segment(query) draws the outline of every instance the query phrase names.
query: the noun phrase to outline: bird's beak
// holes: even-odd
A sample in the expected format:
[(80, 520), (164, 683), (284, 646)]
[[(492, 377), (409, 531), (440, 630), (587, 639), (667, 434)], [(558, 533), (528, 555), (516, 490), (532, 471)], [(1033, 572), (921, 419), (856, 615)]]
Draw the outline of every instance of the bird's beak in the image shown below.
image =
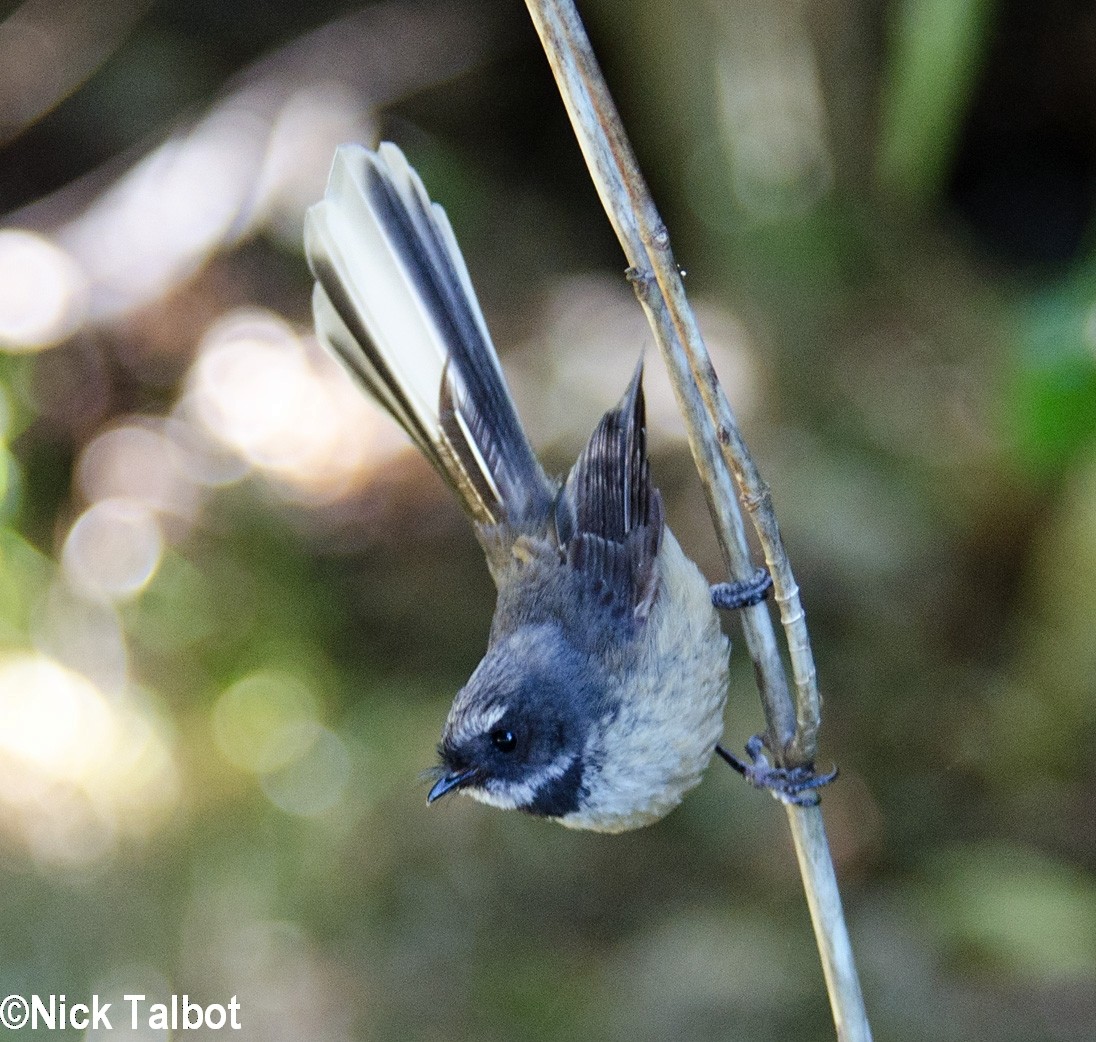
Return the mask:
[(431, 804), (448, 793), (468, 785), (478, 775), (478, 768), (471, 767), (461, 771), (447, 773), (434, 784), (427, 796), (427, 803)]

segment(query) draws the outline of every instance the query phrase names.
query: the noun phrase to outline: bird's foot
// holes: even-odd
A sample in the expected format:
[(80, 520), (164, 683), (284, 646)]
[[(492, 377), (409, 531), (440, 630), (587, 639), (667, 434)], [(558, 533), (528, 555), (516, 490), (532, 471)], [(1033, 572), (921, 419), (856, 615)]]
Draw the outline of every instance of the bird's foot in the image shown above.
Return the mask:
[(833, 781), (838, 775), (837, 768), (826, 774), (817, 774), (812, 764), (783, 768), (772, 765), (765, 754), (763, 737), (755, 735), (746, 744), (748, 762), (740, 759), (719, 745), (715, 746), (717, 754), (756, 787), (766, 789), (777, 799), (783, 803), (798, 806), (816, 806), (820, 801), (819, 789)]
[(765, 599), (772, 586), (771, 576), (766, 568), (759, 568), (751, 578), (712, 585), (711, 590), (712, 603), (718, 609), (733, 610), (756, 605)]

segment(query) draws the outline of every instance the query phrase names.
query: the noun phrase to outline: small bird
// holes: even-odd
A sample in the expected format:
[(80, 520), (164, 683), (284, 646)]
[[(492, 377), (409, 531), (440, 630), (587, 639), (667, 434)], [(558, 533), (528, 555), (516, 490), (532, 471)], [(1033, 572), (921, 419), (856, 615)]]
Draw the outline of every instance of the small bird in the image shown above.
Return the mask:
[[(485, 655), (452, 704), (438, 749), (440, 761), (428, 802), (458, 791), (489, 805), (528, 812), (576, 828), (619, 833), (663, 818), (698, 783), (719, 741), (728, 681), (729, 642), (722, 631), (708, 583), (665, 525), (661, 494), (650, 482), (641, 362), (619, 403), (603, 416), (565, 481), (547, 476), (524, 433), (449, 221), (395, 144), (382, 143), (375, 153), (355, 144), (338, 148), (324, 200), (308, 210), (305, 235), (306, 251), (316, 282), (312, 304), (318, 336), (361, 384), (399, 422), (456, 494), (474, 526), (499, 594)], [(769, 577), (731, 586), (720, 607), (738, 607), (763, 598)]]

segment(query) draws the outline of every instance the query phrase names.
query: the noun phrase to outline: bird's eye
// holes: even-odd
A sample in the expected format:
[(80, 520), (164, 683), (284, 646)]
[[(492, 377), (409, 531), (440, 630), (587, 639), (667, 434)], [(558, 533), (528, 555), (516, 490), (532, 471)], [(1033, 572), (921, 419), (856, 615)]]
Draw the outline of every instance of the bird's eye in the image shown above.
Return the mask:
[(495, 749), (503, 754), (513, 752), (517, 745), (516, 737), (512, 731), (504, 729), (500, 729), (490, 732), (490, 739)]

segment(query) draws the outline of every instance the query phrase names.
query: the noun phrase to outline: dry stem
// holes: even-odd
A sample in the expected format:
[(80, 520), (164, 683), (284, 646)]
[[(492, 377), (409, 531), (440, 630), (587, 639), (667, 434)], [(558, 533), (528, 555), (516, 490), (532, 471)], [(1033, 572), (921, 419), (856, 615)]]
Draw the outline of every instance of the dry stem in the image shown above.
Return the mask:
[[(820, 720), (820, 698), (799, 590), (781, 539), (769, 490), (757, 470), (713, 368), (671, 251), (669, 236), (654, 205), (572, 0), (526, 0), (596, 187), (630, 264), (629, 276), (651, 324), (670, 374), (731, 578), (747, 578), (753, 571), (734, 482), (754, 525), (769, 568), (787, 642), (795, 687), (793, 702), (767, 606), (762, 604), (741, 612), (745, 641), (754, 664), (766, 718), (768, 743), (779, 764), (790, 765), (814, 761)], [(871, 1036), (819, 807), (786, 807), (840, 1041), (870, 1042)]]

